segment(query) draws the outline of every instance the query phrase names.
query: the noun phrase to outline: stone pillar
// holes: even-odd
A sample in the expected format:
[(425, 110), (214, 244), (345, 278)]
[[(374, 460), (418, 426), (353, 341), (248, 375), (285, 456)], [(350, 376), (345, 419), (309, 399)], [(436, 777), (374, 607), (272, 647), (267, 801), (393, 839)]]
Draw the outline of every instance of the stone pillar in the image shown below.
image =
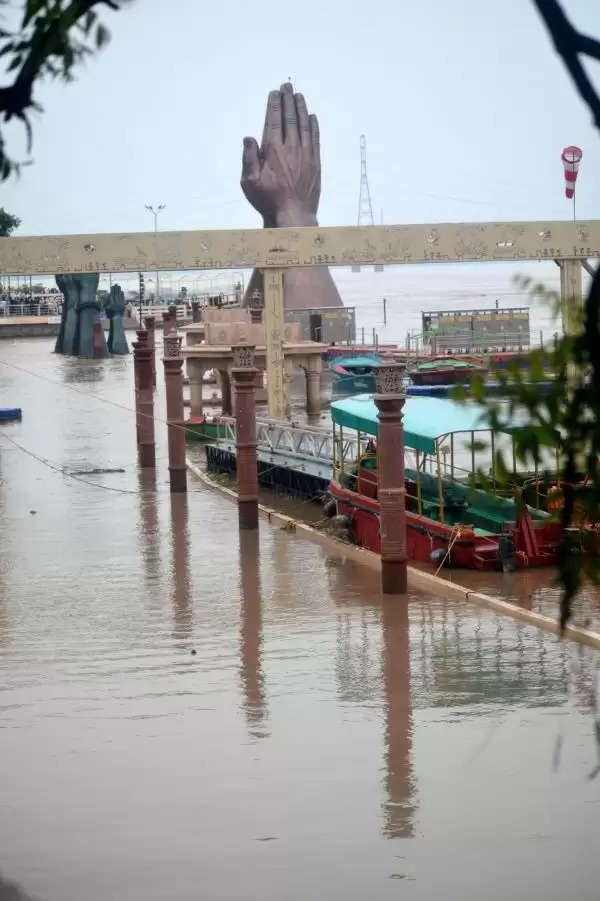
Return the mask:
[(147, 333), (144, 329), (137, 332), (139, 341), (134, 344), (134, 367), (137, 359), (137, 417), (139, 462), (142, 467), (155, 467), (155, 447), (153, 405), (153, 383), (152, 379), (151, 350), (147, 343)]
[(308, 415), (317, 415), (321, 412), (320, 393), (321, 367), (322, 363), (320, 356), (311, 356), (308, 360), (308, 364), (305, 370), (306, 378), (306, 410)]
[(202, 321), (201, 310), (199, 301), (192, 301), (191, 305), (192, 311), (192, 323), (198, 323)]
[[(170, 310), (170, 307), (169, 310), (162, 313), (163, 336), (166, 336), (171, 331), (172, 325), (172, 321)], [(177, 326), (174, 322), (173, 326)]]
[(378, 498), (380, 506), (381, 577), (382, 592), (386, 594), (405, 594), (407, 590), (407, 569), (404, 458), (404, 442), (402, 418), (402, 411), (405, 401), (403, 387), (404, 365), (397, 363), (374, 366), (376, 390), (373, 398), (378, 410), (377, 466), (378, 486)]
[(582, 286), (582, 272), (581, 259), (566, 259), (559, 262), (562, 320), (564, 334), (577, 334), (581, 329), (581, 323), (580, 319), (584, 304)]
[(186, 362), (187, 372), (190, 390), (190, 416), (193, 418), (200, 418), (203, 414), (203, 378), (205, 370), (201, 360), (188, 357)]
[(139, 402), (140, 366), (140, 358), (137, 352), (139, 348), (145, 345), (147, 340), (147, 331), (141, 329), (136, 332), (138, 341), (131, 344), (134, 352), (133, 358), (134, 378), (134, 392), (136, 419), (136, 444), (139, 452), (140, 440), (139, 421), (140, 423)]
[(263, 320), (264, 298), (262, 293), (257, 289), (255, 289), (249, 298), (248, 303), (250, 314), (250, 319), (252, 324), (261, 324)]
[(182, 372), (183, 360), (181, 354), (181, 339), (173, 329), (164, 339), (164, 355), (163, 359), (166, 394), (166, 409), (168, 432), (168, 448), (170, 483), (170, 492), (185, 492), (187, 488), (185, 438), (184, 423), (183, 384)]
[(256, 373), (254, 362), (255, 347), (248, 344), (233, 345), (233, 365), (231, 372), (233, 379), (236, 398), (236, 453), (239, 525), (240, 529), (258, 529), (258, 484), (256, 450), (256, 421), (254, 396)]
[(146, 316), (143, 320), (145, 328), (148, 333), (148, 345), (151, 349), (152, 353), (151, 362), (152, 366), (153, 382), (154, 388), (156, 385), (156, 355), (155, 351), (156, 343), (156, 321), (154, 316)]
[(93, 323), (93, 354), (94, 358), (102, 358), (106, 356), (105, 347), (104, 331), (101, 321), (97, 320)]
[(232, 411), (231, 381), (230, 379), (229, 372), (225, 369), (218, 370), (222, 397), (222, 416), (232, 416)]
[(265, 348), (267, 379), (268, 405), (268, 414), (270, 419), (282, 421), (286, 418), (286, 399), (285, 395), (283, 338), (284, 324), (284, 304), (283, 271), (279, 269), (269, 269), (264, 271), (264, 294)]

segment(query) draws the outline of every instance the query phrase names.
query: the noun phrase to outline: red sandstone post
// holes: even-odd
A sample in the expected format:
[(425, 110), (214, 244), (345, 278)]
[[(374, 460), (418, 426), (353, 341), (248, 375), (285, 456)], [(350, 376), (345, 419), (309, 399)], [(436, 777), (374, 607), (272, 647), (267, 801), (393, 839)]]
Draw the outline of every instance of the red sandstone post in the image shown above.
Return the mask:
[(137, 332), (139, 341), (134, 343), (134, 366), (136, 370), (137, 401), (136, 408), (139, 462), (142, 467), (155, 467), (155, 447), (153, 405), (153, 386), (151, 356), (152, 352), (147, 342), (148, 335), (144, 329)]
[(139, 384), (140, 360), (136, 350), (147, 342), (147, 332), (142, 329), (136, 331), (138, 341), (132, 343), (133, 351), (134, 381), (134, 390), (136, 421), (136, 443), (139, 454), (140, 438), (139, 425), (140, 421), (139, 404)]
[(244, 343), (232, 346), (233, 356), (233, 366), (231, 370), (235, 389), (237, 477), (239, 529), (258, 529), (258, 484), (256, 450), (256, 420), (254, 390), (256, 381), (255, 354), (255, 346)]
[(148, 345), (151, 349), (152, 353), (151, 359), (153, 379), (153, 385), (156, 386), (156, 357), (155, 353), (156, 339), (156, 321), (154, 316), (146, 316), (144, 319), (144, 326), (148, 333)]
[(262, 323), (264, 306), (264, 298), (262, 293), (257, 289), (255, 289), (249, 299), (249, 306), (251, 322), (253, 324), (258, 324)]
[(202, 321), (200, 303), (199, 301), (192, 301), (191, 305), (192, 309), (192, 323), (198, 323)]
[(374, 367), (376, 387), (374, 401), (378, 409), (378, 431), (377, 454), (378, 496), (380, 507), (381, 577), (382, 592), (386, 594), (405, 594), (407, 590), (407, 568), (403, 430), (402, 411), (405, 401), (403, 386), (404, 366), (398, 363), (382, 364)]
[(166, 408), (168, 432), (168, 446), (170, 485), (171, 492), (186, 492), (187, 488), (186, 459), (184, 421), (183, 386), (182, 370), (183, 362), (181, 354), (181, 340), (174, 328), (164, 339), (164, 356), (163, 360), (166, 391)]

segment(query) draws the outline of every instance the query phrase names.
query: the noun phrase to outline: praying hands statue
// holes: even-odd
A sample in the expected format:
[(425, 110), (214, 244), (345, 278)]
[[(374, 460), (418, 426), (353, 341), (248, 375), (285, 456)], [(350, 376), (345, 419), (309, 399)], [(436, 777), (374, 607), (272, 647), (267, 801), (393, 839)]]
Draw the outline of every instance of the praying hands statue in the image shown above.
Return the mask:
[[(319, 128), (316, 115), (309, 114), (303, 94), (294, 94), (292, 84), (286, 83), (278, 90), (269, 93), (261, 147), (253, 137), (244, 138), (243, 163), (241, 185), (248, 200), (262, 216), (265, 229), (292, 226), (316, 226), (321, 184), (321, 170)], [(286, 309), (342, 306), (342, 301), (327, 266), (285, 269), (284, 278), (284, 300)], [(257, 289), (263, 294), (263, 276), (258, 270), (254, 270), (246, 292), (245, 305)]]

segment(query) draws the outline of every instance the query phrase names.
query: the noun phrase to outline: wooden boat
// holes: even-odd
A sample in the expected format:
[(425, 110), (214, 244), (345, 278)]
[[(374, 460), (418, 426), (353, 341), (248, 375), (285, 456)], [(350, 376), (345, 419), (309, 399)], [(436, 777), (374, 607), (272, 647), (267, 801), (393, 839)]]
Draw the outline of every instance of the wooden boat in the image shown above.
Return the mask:
[[(493, 461), (494, 435), (486, 425), (479, 407), (434, 397), (407, 397), (404, 408), (405, 467), (407, 549), (409, 558), (418, 561), (442, 562), (454, 566), (485, 570), (543, 566), (556, 563), (560, 537), (560, 525), (548, 512), (496, 494), (474, 488), (476, 435), (480, 442), (485, 431), (490, 439)], [(375, 552), (380, 552), (376, 441), (377, 429), (376, 407), (370, 395), (360, 395), (332, 402), (334, 461), (329, 493), (335, 502), (338, 514), (349, 518), (355, 542)], [(470, 438), (472, 468), (470, 472), (457, 464), (457, 453), (466, 436)], [(358, 433), (359, 459), (346, 459), (348, 430)], [(433, 461), (435, 473), (426, 472)]]
[(481, 360), (452, 357), (444, 357), (419, 363), (415, 369), (409, 372), (410, 377), (414, 385), (450, 385), (466, 383), (473, 375), (482, 375), (486, 373), (486, 369)]
[(332, 389), (334, 393), (347, 395), (374, 391), (374, 380), (373, 367), (382, 362), (382, 356), (375, 354), (362, 354), (338, 356), (328, 364), (333, 377)]
[[(213, 418), (209, 419), (203, 415), (199, 417), (190, 417), (185, 420), (186, 439), (202, 441), (214, 441), (219, 439), (219, 422), (218, 418)], [(221, 432), (224, 430), (221, 425)]]

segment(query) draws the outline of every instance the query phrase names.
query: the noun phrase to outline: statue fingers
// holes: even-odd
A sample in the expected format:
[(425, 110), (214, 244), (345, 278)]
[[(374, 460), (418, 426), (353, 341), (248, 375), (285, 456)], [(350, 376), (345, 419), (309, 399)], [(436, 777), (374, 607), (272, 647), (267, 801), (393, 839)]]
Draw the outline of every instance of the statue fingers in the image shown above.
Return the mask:
[(282, 99), (282, 112), (283, 134), (284, 142), (289, 145), (296, 146), (300, 143), (300, 136), (298, 124), (298, 119), (295, 100), (293, 90), (293, 86), (289, 82), (282, 85), (280, 91)]
[(309, 116), (305, 99), (301, 93), (297, 93), (295, 96), (295, 104), (296, 108), (300, 141), (305, 146), (310, 147), (311, 141), (311, 134)]
[(260, 174), (260, 159), (257, 141), (251, 137), (245, 137), (243, 140), (242, 179), (242, 183), (248, 181), (253, 181), (257, 180)]
[(320, 136), (318, 120), (316, 115), (311, 114), (309, 118), (310, 125), (311, 143), (312, 151), (315, 156), (320, 158)]
[(264, 155), (266, 147), (270, 144), (281, 144), (283, 140), (281, 112), (281, 93), (278, 91), (271, 91), (268, 98), (263, 134), (262, 149)]

